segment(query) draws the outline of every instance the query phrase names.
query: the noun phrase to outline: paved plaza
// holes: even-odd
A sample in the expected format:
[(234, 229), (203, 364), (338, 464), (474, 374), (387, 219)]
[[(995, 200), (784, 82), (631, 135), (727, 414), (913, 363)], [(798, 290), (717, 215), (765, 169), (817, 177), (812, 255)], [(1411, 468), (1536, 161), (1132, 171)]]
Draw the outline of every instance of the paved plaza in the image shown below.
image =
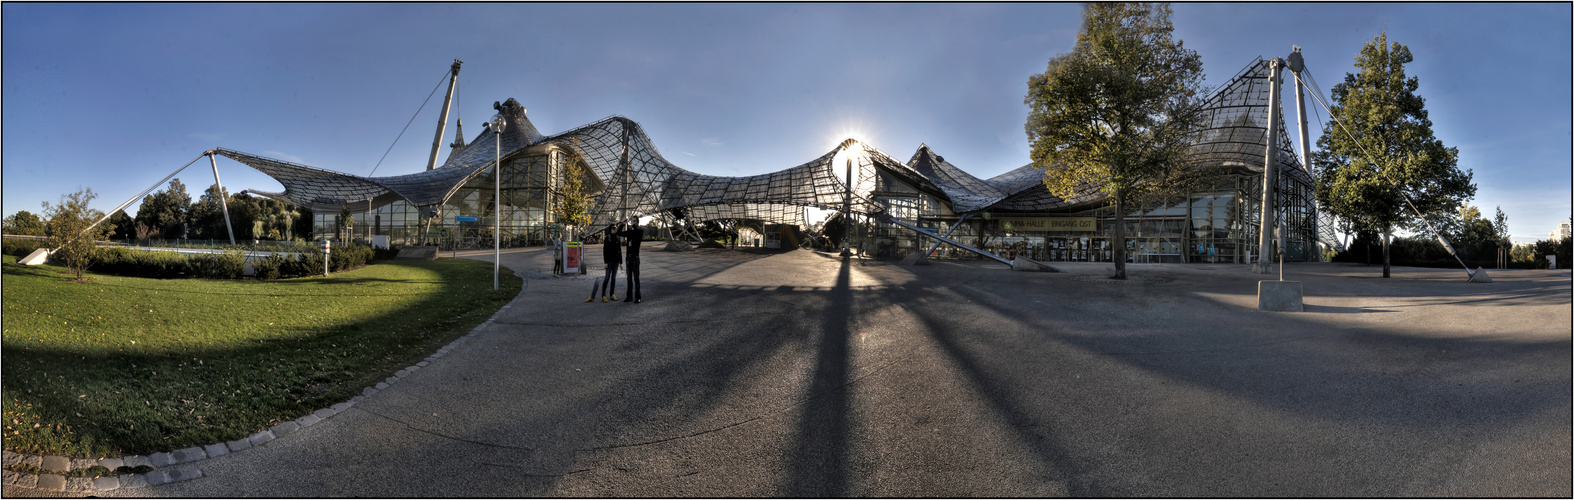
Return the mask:
[[(646, 242), (643, 304), (583, 302), (593, 283), (588, 277), (552, 278), (549, 250), (521, 249), (504, 254), (503, 265), (529, 277), (519, 298), (447, 355), (327, 420), (247, 450), (193, 463), (203, 477), (159, 486), (101, 491), (102, 496), (232, 497), (753, 496), (1571, 496), (1571, 290), (1568, 270), (1491, 271), (1494, 284), (1467, 284), (1462, 270), (1397, 268), (1393, 279), (1380, 279), (1381, 268), (1329, 263), (1289, 264), (1285, 278), (1304, 282), (1306, 313), (1256, 312), (1257, 276), (1243, 265), (1130, 265), (1134, 283), (1107, 283), (1109, 263), (1056, 264), (1064, 273), (1017, 273), (990, 262), (936, 262), (926, 267), (844, 260), (828, 253), (715, 250), (676, 253)], [(491, 251), (459, 255), (490, 262)]]

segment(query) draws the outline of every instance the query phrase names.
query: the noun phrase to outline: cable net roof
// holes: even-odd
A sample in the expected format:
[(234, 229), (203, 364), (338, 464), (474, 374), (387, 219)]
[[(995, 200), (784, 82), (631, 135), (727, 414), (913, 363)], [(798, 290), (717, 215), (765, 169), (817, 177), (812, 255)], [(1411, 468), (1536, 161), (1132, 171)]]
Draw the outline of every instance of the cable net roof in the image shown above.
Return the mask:
[[(873, 199), (883, 173), (951, 203), (957, 214), (990, 210), (1046, 212), (1103, 202), (1104, 193), (1090, 185), (1068, 200), (1051, 195), (1042, 182), (1042, 172), (1029, 164), (983, 181), (961, 170), (923, 144), (905, 164), (860, 141), (849, 139), (824, 155), (794, 167), (761, 175), (732, 177), (704, 175), (680, 168), (665, 159), (639, 125), (626, 117), (614, 116), (552, 136), (540, 135), (514, 98), (495, 106), (507, 122), (500, 139), (489, 127), (450, 156), (440, 168), (413, 174), (383, 177), (360, 177), (225, 149), (216, 152), (271, 175), (287, 188), (284, 193), (259, 193), (319, 210), (390, 194), (422, 207), (443, 204), (471, 179), (494, 165), (497, 146), (504, 160), (555, 145), (576, 154), (603, 188), (595, 200), (589, 230), (595, 231), (620, 221), (686, 207), (694, 220), (755, 219), (776, 223), (804, 224), (802, 206), (841, 210), (850, 197), (850, 210), (867, 214), (883, 210)], [(1269, 102), (1267, 63), (1258, 57), (1206, 101), (1207, 125), (1197, 131), (1194, 158), (1198, 165), (1227, 166), (1261, 173)], [(1277, 147), (1280, 171), (1300, 182), (1311, 183), (1285, 133)], [(851, 189), (847, 187), (849, 162), (852, 170)]]

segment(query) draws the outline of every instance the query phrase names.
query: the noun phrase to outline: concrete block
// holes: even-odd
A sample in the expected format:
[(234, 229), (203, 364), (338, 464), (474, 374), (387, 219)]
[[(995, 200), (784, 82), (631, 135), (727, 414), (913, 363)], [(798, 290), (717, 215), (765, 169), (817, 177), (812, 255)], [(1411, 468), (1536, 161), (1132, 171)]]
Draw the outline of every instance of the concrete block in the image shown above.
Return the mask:
[(18, 263), (22, 265), (41, 265), (47, 263), (50, 254), (49, 250), (43, 248), (39, 248), (26, 256), (18, 260)]
[(22, 473), (17, 475), (14, 485), (25, 488), (37, 488), (37, 481), (39, 476), (35, 474)]
[(226, 445), (230, 452), (236, 452), (251, 448), (251, 442), (247, 439), (243, 439), (228, 442)]
[(44, 470), (67, 472), (71, 470), (70, 460), (66, 457), (60, 456), (44, 456), (40, 468)]
[(203, 473), (199, 469), (192, 467), (185, 467), (169, 472), (170, 482), (181, 481), (198, 478), (203, 476)]
[(7, 469), (0, 469), (0, 484), (15, 484), (19, 478), (20, 473)]
[(89, 492), (94, 491), (94, 486), (93, 479), (82, 477), (68, 477), (63, 491), (70, 492)]
[(137, 488), (149, 486), (146, 476), (142, 474), (131, 474), (129, 475), (119, 476), (120, 488)]
[(252, 446), (257, 446), (275, 439), (275, 435), (270, 431), (264, 430), (250, 437), (249, 440)]
[(190, 462), (207, 458), (205, 453), (201, 447), (191, 447), (185, 449), (177, 450), (171, 453), (174, 464)]
[(215, 443), (203, 447), (203, 450), (208, 457), (216, 457), (225, 455), (229, 453), (229, 450), (226, 444), (222, 443)]
[(1016, 257), (1012, 262), (1011, 267), (1013, 271), (1034, 272), (1060, 272), (1060, 270), (1048, 265), (1022, 257)]
[(313, 413), (319, 420), (328, 418), (338, 413), (339, 410), (334, 409), (330, 408), (323, 408), (325, 409), (320, 409)]
[(375, 387), (368, 387), (363, 389), (362, 396), (358, 396), (356, 397), (368, 396), (372, 395), (381, 390)]
[(101, 477), (93, 479), (93, 489), (99, 491), (112, 490), (120, 488), (120, 479), (117, 477), (110, 476), (112, 477)]
[(323, 420), (314, 414), (310, 414), (299, 418), (294, 421), (300, 428), (308, 427)]
[(1258, 302), (1258, 310), (1265, 311), (1304, 312), (1302, 288), (1302, 283), (1298, 281), (1265, 281), (1259, 281)]
[(374, 386), (375, 390), (380, 390), (378, 391), (385, 389), (389, 387), (389, 384), (386, 382), (380, 382)]
[(919, 260), (925, 260), (925, 252), (919, 251), (910, 251), (899, 263), (904, 266), (918, 265)]
[(85, 469), (96, 466), (98, 461), (95, 459), (70, 459), (70, 470)]
[(429, 365), (431, 363), (428, 361), (421, 361), (423, 362), (419, 362), (414, 366), (420, 367), (424, 367)]
[(168, 472), (160, 470), (156, 470), (145, 474), (144, 478), (149, 486), (157, 486), (171, 482)]
[(396, 372), (392, 378), (403, 378), (409, 375), (411, 371), (407, 369), (402, 369)]
[(435, 261), (438, 255), (438, 247), (434, 246), (408, 246), (402, 248), (400, 252), (396, 255), (395, 260), (420, 260)]
[(0, 451), (0, 462), (4, 465), (16, 465), (21, 463), (22, 455), (6, 450)]
[(282, 437), (291, 433), (299, 429), (300, 425), (293, 421), (289, 421), (278, 424), (272, 427), (270, 430), (275, 437)]
[(1483, 268), (1478, 267), (1478, 268), (1467, 282), (1476, 283), (1492, 283), (1492, 280)]
[(124, 460), (117, 458), (107, 458), (98, 461), (98, 465), (110, 470), (113, 471), (120, 467), (125, 465)]
[(165, 467), (176, 463), (172, 454), (165, 452), (155, 453), (149, 457), (151, 465), (155, 467)]
[(65, 491), (65, 476), (50, 474), (42, 474), (37, 476), (36, 488), (49, 491)]
[(332, 405), (331, 409), (335, 411), (335, 413), (343, 412), (354, 406), (354, 403), (348, 401)]
[(136, 467), (145, 465), (150, 466), (152, 465), (150, 460), (145, 456), (135, 455), (121, 457), (125, 466)]
[(21, 462), (32, 466), (38, 468), (42, 468), (43, 461), (43, 457), (34, 455), (24, 455)]

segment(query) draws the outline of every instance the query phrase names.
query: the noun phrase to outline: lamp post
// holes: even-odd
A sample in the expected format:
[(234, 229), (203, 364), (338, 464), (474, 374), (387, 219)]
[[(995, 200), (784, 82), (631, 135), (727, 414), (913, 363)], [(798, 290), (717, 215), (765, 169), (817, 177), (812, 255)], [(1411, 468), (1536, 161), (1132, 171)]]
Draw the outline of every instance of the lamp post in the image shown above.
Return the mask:
[(500, 139), (505, 126), (505, 119), (500, 113), (493, 116), (491, 120), (491, 127), (494, 132), (495, 142), (494, 189), (494, 231), (493, 235), (494, 245), (494, 276), (493, 285), (494, 291), (499, 290), (500, 256), (500, 221), (501, 215), (500, 181), (501, 175), (500, 148)]

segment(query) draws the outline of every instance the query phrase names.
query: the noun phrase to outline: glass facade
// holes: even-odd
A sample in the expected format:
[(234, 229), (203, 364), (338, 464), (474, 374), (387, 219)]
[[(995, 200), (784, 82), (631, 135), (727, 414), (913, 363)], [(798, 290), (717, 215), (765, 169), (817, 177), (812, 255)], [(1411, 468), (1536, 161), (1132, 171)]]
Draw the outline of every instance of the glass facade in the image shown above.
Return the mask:
[[(380, 203), (374, 200), (368, 213), (367, 203), (350, 203), (353, 224), (341, 235), (337, 223), (339, 214), (315, 214), (314, 236), (365, 241), (368, 234), (389, 236), (391, 243), (398, 245), (419, 245), (424, 230), (428, 241), (445, 248), (480, 248), (492, 246), (494, 207), (494, 170), (487, 169), (462, 185), (439, 209), (438, 217), (432, 219), (428, 229), (423, 222), (420, 209), (403, 200)], [(553, 231), (559, 230), (552, 213), (553, 192), (560, 188), (561, 174), (568, 156), (559, 148), (549, 148), (542, 154), (528, 154), (504, 161), (500, 189), (503, 203), (500, 229), (502, 246), (509, 247), (545, 244)]]
[[(1249, 263), (1256, 255), (1261, 186), (1260, 174), (1245, 173), (1221, 175), (1186, 195), (1134, 201), (1125, 216), (1127, 261), (1134, 263)], [(953, 232), (950, 238), (1010, 258), (1019, 255), (1046, 262), (1106, 262), (1113, 261), (1114, 205), (1106, 204), (1092, 209), (1065, 213), (993, 213), (969, 219)], [(1285, 261), (1305, 261), (1318, 259), (1311, 186), (1292, 181), (1281, 183), (1279, 197), (1281, 208), (1280, 220), (1287, 226)], [(1097, 221), (1092, 231), (1012, 231), (998, 218), (1092, 218)], [(945, 234), (960, 218), (935, 211), (923, 211), (916, 224)], [(917, 236), (886, 223), (877, 228), (874, 236), (892, 239), (891, 244), (899, 248), (915, 247)], [(943, 246), (931, 258), (980, 258), (969, 253)], [(925, 250), (935, 240), (927, 239)]]

